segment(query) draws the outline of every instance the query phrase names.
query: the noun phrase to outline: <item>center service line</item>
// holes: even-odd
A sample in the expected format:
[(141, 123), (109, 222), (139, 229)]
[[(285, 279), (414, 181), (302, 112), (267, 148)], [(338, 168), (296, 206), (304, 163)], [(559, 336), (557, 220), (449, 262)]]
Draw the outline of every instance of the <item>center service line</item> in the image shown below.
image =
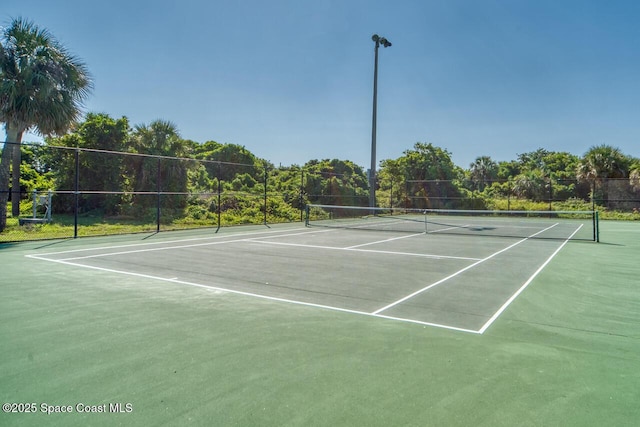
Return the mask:
[(421, 232), (421, 233), (412, 234), (408, 235), (391, 238), (383, 240), (366, 243), (352, 246), (344, 248), (345, 249), (353, 249), (365, 246), (371, 245), (388, 242), (401, 239), (407, 238), (424, 235), (425, 233)]
[(525, 241), (558, 225), (560, 223), (556, 223), (548, 227), (501, 250), (462, 269), (438, 281), (423, 288), (392, 303), (373, 312), (372, 314), (378, 314), (403, 302), (430, 289), (441, 284), (450, 279), (455, 277), (468, 270), (500, 254), (520, 244)]
[(473, 261), (478, 261), (478, 258), (460, 257), (454, 256), (427, 254), (415, 253), (368, 249), (350, 248), (337, 247), (292, 243), (267, 241), (260, 239), (248, 239), (245, 241), (268, 245), (274, 245), (306, 248), (315, 249), (320, 249), (338, 251), (344, 251), (361, 252), (377, 254), (385, 254), (407, 256), (420, 257), (434, 259), (449, 259)]

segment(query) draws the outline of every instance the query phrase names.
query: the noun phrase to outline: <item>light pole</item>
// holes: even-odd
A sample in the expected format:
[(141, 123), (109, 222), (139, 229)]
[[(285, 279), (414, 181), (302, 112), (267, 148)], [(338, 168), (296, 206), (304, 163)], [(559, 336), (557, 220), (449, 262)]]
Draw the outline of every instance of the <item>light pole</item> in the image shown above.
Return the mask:
[(371, 160), (369, 179), (370, 190), (369, 197), (369, 207), (375, 207), (376, 203), (375, 189), (376, 185), (376, 133), (377, 111), (377, 86), (378, 64), (378, 50), (381, 45), (386, 48), (392, 45), (387, 39), (376, 34), (373, 34), (372, 39), (375, 43), (374, 77), (373, 98), (372, 129)]

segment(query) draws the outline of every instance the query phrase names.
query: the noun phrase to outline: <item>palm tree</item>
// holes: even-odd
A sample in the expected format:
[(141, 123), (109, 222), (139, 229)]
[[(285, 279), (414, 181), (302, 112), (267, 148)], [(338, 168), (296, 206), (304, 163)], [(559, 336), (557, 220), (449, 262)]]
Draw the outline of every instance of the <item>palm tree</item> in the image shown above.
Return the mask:
[(474, 162), (470, 164), (471, 179), (475, 182), (478, 190), (481, 191), (486, 187), (487, 181), (491, 181), (497, 177), (498, 165), (488, 156), (481, 156), (476, 158)]
[(517, 176), (514, 181), (513, 192), (518, 197), (530, 199), (536, 201), (543, 200), (544, 197), (545, 181), (544, 173), (538, 169), (529, 170), (522, 173)]
[[(130, 158), (127, 165), (129, 172), (133, 177), (133, 189), (137, 192), (151, 192), (159, 190), (167, 192), (185, 193), (187, 189), (189, 163), (178, 158), (187, 156), (189, 147), (186, 141), (181, 138), (175, 125), (171, 122), (163, 120), (156, 120), (147, 125), (143, 124), (135, 126), (131, 141), (131, 146), (134, 152), (148, 155), (170, 157), (166, 158), (141, 157), (135, 156)], [(186, 198), (177, 195), (164, 197), (168, 205), (178, 209), (186, 206)], [(134, 203), (141, 207), (150, 207), (155, 203), (154, 199), (137, 194), (134, 198)]]
[(592, 199), (597, 186), (602, 187), (604, 204), (608, 204), (607, 184), (609, 179), (623, 178), (627, 177), (629, 170), (629, 158), (622, 153), (618, 148), (609, 145), (604, 144), (591, 147), (583, 157), (578, 166), (576, 173), (579, 182), (589, 182), (592, 187)]
[(31, 22), (17, 17), (8, 27), (4, 28), (0, 36), (0, 122), (5, 123), (6, 139), (0, 160), (0, 233), (6, 226), (6, 211), (8, 196), (10, 162), (13, 158), (12, 212), (14, 216), (19, 215), (19, 196), (20, 146), (24, 132), (33, 130), (43, 135), (63, 135), (80, 115), (82, 102), (88, 95), (92, 87), (92, 82), (85, 64), (69, 53), (46, 29), (41, 29)]

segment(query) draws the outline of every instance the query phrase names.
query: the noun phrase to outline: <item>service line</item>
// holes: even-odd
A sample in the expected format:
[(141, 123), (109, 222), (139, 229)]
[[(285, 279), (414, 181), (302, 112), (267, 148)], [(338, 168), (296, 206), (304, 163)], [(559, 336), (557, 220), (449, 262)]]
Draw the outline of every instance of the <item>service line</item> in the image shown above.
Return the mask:
[(528, 286), (534, 279), (551, 261), (569, 241), (583, 226), (583, 224), (581, 224), (550, 256), (534, 273), (493, 315), (483, 326), (478, 332), (481, 334), (485, 332), (493, 323), (506, 309)]
[(453, 278), (487, 261), (502, 253), (503, 253), (520, 244), (558, 225), (558, 222), (517, 242), (478, 261), (465, 267), (450, 275), (440, 280), (414, 292), (400, 299), (373, 312), (372, 314), (378, 314), (414, 297)]

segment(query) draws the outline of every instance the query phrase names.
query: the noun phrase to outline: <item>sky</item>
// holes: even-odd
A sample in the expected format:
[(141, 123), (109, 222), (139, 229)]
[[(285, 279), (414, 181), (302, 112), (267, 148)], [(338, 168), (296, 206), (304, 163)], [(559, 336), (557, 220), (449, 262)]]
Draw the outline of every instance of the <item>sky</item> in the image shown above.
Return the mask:
[[(115, 118), (126, 116), (132, 126), (163, 119), (173, 122), (184, 139), (238, 144), (277, 165), (303, 164), (312, 159), (350, 159), (367, 170), (371, 160), (374, 54), (373, 33), (387, 38), (393, 46), (379, 49), (376, 161), (398, 158), (417, 142), (431, 143), (449, 151), (455, 164), (465, 168), (479, 156), (489, 156), (496, 161), (508, 161), (539, 148), (582, 155), (592, 146), (606, 144), (620, 148), (625, 155), (640, 156), (640, 2), (623, 0), (366, 0), (176, 0), (115, 0), (92, 2), (84, 0), (3, 0), (0, 9), (0, 25), (7, 26), (13, 18), (23, 17), (50, 31), (70, 52), (84, 61), (94, 79), (94, 89), (84, 105), (84, 112), (106, 113)], [(40, 141), (38, 135), (26, 134), (22, 141)]]

